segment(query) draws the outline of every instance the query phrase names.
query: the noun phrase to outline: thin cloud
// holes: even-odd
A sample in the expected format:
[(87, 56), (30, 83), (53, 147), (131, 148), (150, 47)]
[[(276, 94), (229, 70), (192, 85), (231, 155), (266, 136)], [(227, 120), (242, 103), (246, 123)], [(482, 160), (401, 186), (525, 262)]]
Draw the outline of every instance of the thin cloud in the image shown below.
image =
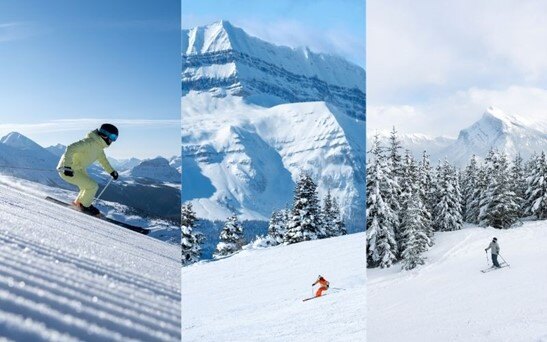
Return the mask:
[(96, 127), (105, 122), (110, 122), (121, 127), (136, 127), (161, 128), (180, 127), (180, 120), (172, 120), (168, 119), (162, 120), (140, 119), (127, 119), (117, 120), (89, 118), (82, 119), (68, 119), (54, 120), (47, 122), (25, 124), (27, 123), (8, 123), (0, 124), (0, 135), (4, 135), (11, 132), (23, 132), (27, 134), (52, 133), (57, 132), (67, 132), (88, 130), (92, 127)]
[(27, 22), (10, 22), (6, 23), (0, 23), (0, 43), (10, 42), (15, 41), (26, 39), (35, 35), (38, 34), (38, 30), (35, 28), (34, 24)]

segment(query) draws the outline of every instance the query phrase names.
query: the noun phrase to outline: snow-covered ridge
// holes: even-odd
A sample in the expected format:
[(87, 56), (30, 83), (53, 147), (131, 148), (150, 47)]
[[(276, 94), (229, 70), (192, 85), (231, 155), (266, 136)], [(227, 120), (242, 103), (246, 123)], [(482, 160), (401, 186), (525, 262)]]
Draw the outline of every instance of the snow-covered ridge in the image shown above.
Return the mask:
[(190, 184), (183, 193), (183, 201), (191, 201), (199, 217), (222, 220), (235, 213), (242, 219), (267, 220), (273, 211), (284, 207), (292, 202), (294, 184), (303, 170), (310, 173), (318, 185), (319, 193), (323, 197), (329, 188), (342, 206), (351, 231), (363, 230), (364, 214), (363, 208), (364, 198), (365, 158), (364, 121), (356, 121), (324, 102), (284, 104), (268, 108), (246, 104), (240, 97), (217, 98), (207, 93), (192, 92), (183, 98), (184, 114), (182, 128), (183, 184)]
[(0, 184), (0, 335), (10, 340), (23, 341), (40, 341), (105, 340), (120, 341), (135, 340), (158, 341), (180, 341), (180, 250), (178, 246), (165, 243), (119, 227), (5, 186)]
[(144, 178), (157, 180), (165, 182), (180, 183), (181, 179), (181, 175), (175, 167), (171, 166), (169, 161), (162, 157), (156, 157), (156, 158), (145, 160), (136, 166), (132, 168), (129, 174), (133, 177), (138, 178)]
[[(481, 118), (467, 128), (461, 130), (456, 140), (444, 137), (433, 138), (422, 134), (398, 134), (403, 147), (410, 150), (417, 157), (425, 150), (430, 154), (432, 162), (446, 159), (459, 166), (465, 166), (473, 154), (480, 159), (487, 155), (488, 151), (493, 148), (506, 153), (511, 159), (519, 153), (526, 160), (535, 152), (547, 151), (547, 133), (535, 128), (533, 124), (516, 115), (507, 114), (498, 108), (491, 106), (482, 114)], [(386, 132), (379, 132), (380, 139), (385, 143), (390, 134)], [(367, 139), (370, 143), (372, 135), (368, 135)]]
[(348, 115), (364, 120), (365, 116), (365, 73), (363, 69), (336, 56), (315, 53), (305, 48), (295, 49), (274, 45), (250, 36), (241, 29), (233, 26), (228, 22), (222, 21), (206, 26), (193, 28), (182, 32), (183, 69), (182, 76), (182, 87), (184, 95), (190, 91), (209, 91), (218, 96), (234, 95), (244, 97), (251, 102), (265, 105), (326, 100), (336, 105)]

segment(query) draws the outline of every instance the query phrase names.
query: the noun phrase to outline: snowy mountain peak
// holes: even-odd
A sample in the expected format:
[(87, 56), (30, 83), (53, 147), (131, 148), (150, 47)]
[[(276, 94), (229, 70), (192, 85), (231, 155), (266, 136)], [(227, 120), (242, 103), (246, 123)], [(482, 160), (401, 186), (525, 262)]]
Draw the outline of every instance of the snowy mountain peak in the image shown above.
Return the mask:
[(130, 175), (136, 178), (144, 178), (156, 180), (163, 182), (180, 183), (181, 179), (181, 176), (177, 169), (170, 165), (169, 161), (162, 157), (155, 157), (157, 158), (142, 161), (139, 165), (135, 166), (130, 172)]
[(528, 123), (520, 117), (513, 115), (508, 114), (504, 112), (500, 109), (493, 106), (489, 106), (483, 115), (483, 120), (494, 120), (507, 127), (515, 125), (520, 126), (526, 126)]
[(327, 101), (341, 109), (348, 115), (361, 120), (365, 119), (365, 70), (338, 56), (314, 52), (307, 48), (293, 48), (273, 44), (247, 34), (243, 29), (236, 27), (226, 21), (220, 21), (209, 25), (196, 27), (182, 31), (182, 55), (183, 61), (182, 84), (183, 95), (191, 91), (211, 93), (216, 97), (236, 96), (244, 98), (246, 102), (268, 107), (285, 103)]
[(0, 143), (4, 144), (11, 147), (20, 149), (29, 150), (41, 149), (43, 148), (30, 139), (23, 135), (17, 132), (11, 132), (5, 136), (0, 139)]

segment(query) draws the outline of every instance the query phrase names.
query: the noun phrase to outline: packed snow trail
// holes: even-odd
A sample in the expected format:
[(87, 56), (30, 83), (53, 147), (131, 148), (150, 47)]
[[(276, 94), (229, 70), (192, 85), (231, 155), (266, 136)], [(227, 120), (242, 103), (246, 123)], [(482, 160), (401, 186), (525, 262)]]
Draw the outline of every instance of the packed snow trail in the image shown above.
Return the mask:
[[(182, 269), (182, 279), (183, 341), (308, 341), (365, 341), (366, 329), (365, 325), (366, 313), (364, 233), (263, 249), (245, 250), (231, 257), (216, 261), (199, 263)], [(305, 302), (301, 301), (312, 295), (311, 286), (319, 274), (323, 275), (333, 287), (346, 289), (341, 291), (328, 290), (326, 296)]]
[(105, 222), (64, 207), (58, 206), (40, 198), (0, 185), (0, 336), (19, 341), (64, 340), (105, 340), (180, 341), (180, 251), (177, 247)]
[[(426, 265), (407, 272), (400, 272), (400, 264), (388, 269), (369, 269), (367, 286), (368, 302), (368, 342), (397, 341), (454, 341), (479, 342), (526, 341), (547, 342), (547, 292), (544, 287), (547, 282), (547, 221), (526, 222), (522, 227), (505, 230), (470, 227), (458, 231), (435, 234), (435, 245), (427, 254)], [(487, 267), (485, 249), (495, 235), (501, 247), (500, 253), (511, 266), (493, 272), (481, 273), (480, 270)]]

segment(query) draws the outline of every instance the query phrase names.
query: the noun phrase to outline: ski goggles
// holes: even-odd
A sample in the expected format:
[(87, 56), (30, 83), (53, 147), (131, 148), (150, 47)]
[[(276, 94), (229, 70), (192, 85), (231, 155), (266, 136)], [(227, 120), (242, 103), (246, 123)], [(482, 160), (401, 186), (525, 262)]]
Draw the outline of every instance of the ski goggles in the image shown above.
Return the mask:
[(99, 133), (100, 133), (105, 136), (112, 141), (116, 141), (118, 137), (118, 135), (113, 133), (111, 133), (101, 129), (99, 129)]

